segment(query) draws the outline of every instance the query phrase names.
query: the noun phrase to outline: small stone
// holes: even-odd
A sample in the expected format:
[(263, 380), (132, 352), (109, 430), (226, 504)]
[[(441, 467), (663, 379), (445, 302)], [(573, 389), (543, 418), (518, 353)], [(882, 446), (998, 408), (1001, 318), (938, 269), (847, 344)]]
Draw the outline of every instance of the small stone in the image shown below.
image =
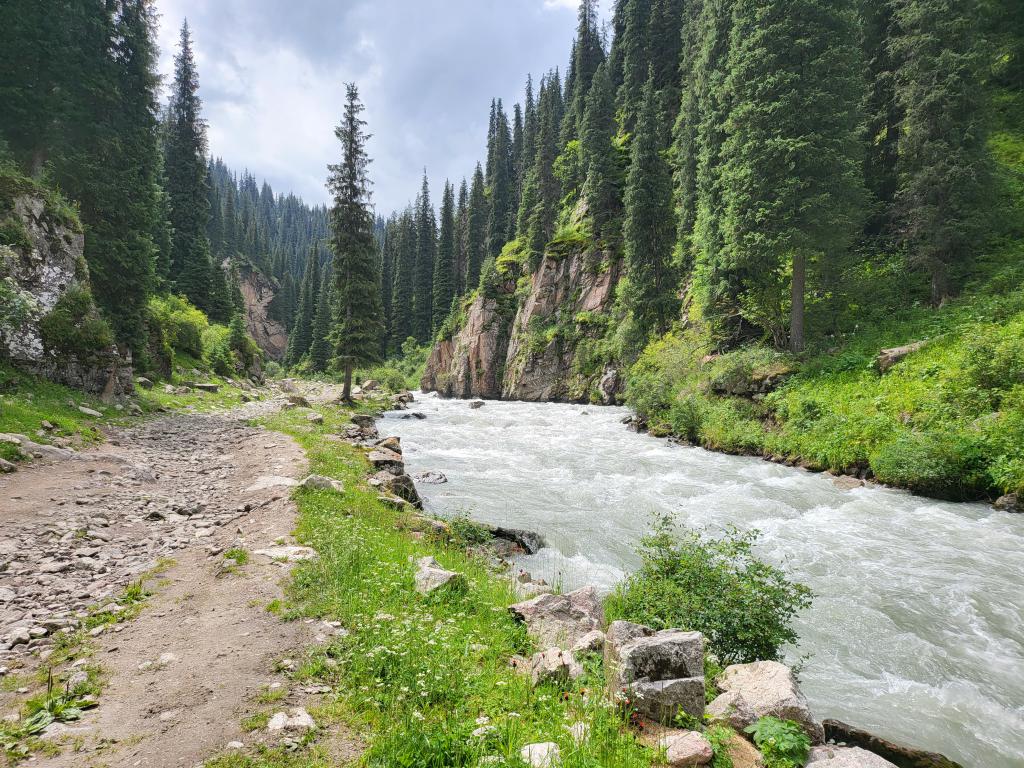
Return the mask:
[(560, 750), (557, 744), (553, 742), (545, 742), (525, 745), (520, 751), (520, 758), (532, 768), (553, 768), (560, 764)]
[(317, 425), (321, 425), (324, 423), (324, 419), (322, 415), (318, 413), (314, 412), (307, 415), (307, 421), (312, 424)]
[(84, 406), (79, 406), (78, 410), (85, 415), (96, 418), (102, 417), (102, 413), (91, 408)]
[(422, 594), (430, 594), (442, 588), (459, 586), (465, 582), (462, 574), (442, 568), (433, 557), (423, 557), (417, 563), (417, 571), (415, 575), (416, 590)]
[(583, 673), (583, 668), (575, 659), (571, 651), (564, 651), (556, 646), (536, 654), (531, 658), (530, 667), (531, 677), (535, 685), (546, 682), (552, 682), (563, 684), (568, 681), (578, 679)]
[(0, 459), (0, 472), (5, 473), (11, 473), (16, 472), (17, 468), (15, 464), (9, 461), (4, 459)]
[(341, 481), (320, 475), (310, 475), (301, 482), (301, 486), (307, 488), (317, 490), (333, 490), (340, 492), (344, 492), (344, 485)]
[(239, 741), (231, 741), (226, 744), (226, 749), (233, 750), (239, 750), (244, 748), (244, 744)]
[(315, 722), (311, 715), (302, 707), (296, 707), (291, 709), (288, 713), (282, 712), (278, 712), (273, 715), (269, 721), (267, 727), (268, 731), (289, 731), (302, 732), (310, 730), (315, 727)]
[(599, 653), (603, 652), (605, 641), (606, 640), (605, 633), (599, 630), (593, 630), (580, 637), (573, 645), (571, 650), (575, 653)]
[(709, 764), (713, 758), (713, 748), (706, 738), (699, 733), (692, 731), (685, 731), (669, 734), (661, 739), (660, 746), (666, 750), (666, 763), (674, 768), (683, 768), (689, 766), (699, 766)]
[(263, 549), (255, 550), (254, 554), (264, 556), (274, 560), (278, 560), (286, 562), (297, 562), (316, 558), (316, 552), (311, 548), (302, 546), (284, 545), (268, 547)]

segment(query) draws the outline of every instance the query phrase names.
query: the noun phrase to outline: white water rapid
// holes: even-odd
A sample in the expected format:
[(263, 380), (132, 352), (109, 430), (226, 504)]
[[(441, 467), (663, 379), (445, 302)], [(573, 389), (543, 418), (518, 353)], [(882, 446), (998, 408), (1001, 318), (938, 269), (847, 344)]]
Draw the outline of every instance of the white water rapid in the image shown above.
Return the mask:
[(810, 654), (800, 678), (818, 718), (833, 717), (894, 740), (943, 753), (970, 768), (1022, 768), (1024, 764), (1024, 516), (997, 512), (986, 505), (943, 503), (873, 486), (842, 490), (828, 477), (749, 458), (721, 455), (630, 432), (619, 422), (629, 412), (618, 408), (489, 401), (476, 411), (466, 403), (421, 394), (411, 408), (426, 415), (421, 421), (404, 412), (389, 413), (380, 424), (381, 433), (401, 436), (408, 472), (440, 471), (449, 479), (444, 485), (417, 484), (428, 511), (447, 516), (463, 510), (477, 520), (534, 530), (544, 535), (550, 548), (520, 560), (520, 567), (569, 589), (589, 582), (608, 589), (637, 563), (633, 547), (649, 529), (653, 512), (670, 511), (682, 525), (720, 530), (728, 524), (763, 531), (758, 553), (815, 590), (814, 605), (799, 620), (800, 643), (790, 657)]

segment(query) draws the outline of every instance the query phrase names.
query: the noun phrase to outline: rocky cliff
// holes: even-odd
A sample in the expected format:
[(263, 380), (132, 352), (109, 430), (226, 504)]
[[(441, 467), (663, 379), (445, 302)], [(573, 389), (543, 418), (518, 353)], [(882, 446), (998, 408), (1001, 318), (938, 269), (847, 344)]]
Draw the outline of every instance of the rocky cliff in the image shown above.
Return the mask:
[(112, 398), (132, 392), (132, 369), (130, 352), (121, 353), (111, 342), (109, 329), (98, 314), (89, 293), (89, 277), (84, 255), (85, 239), (76, 215), (54, 195), (29, 180), (14, 176), (0, 177), (0, 358), (59, 383)]
[(268, 358), (277, 361), (282, 360), (286, 351), (288, 339), (287, 332), (283, 325), (269, 316), (269, 306), (275, 295), (275, 285), (258, 270), (246, 269), (240, 273), (240, 287), (245, 306), (247, 329), (260, 348), (267, 354)]
[(430, 355), (421, 385), (424, 391), (436, 391), (446, 397), (475, 397), (541, 401), (615, 401), (618, 379), (601, 353), (600, 342), (608, 327), (620, 265), (609, 253), (581, 247), (557, 251), (549, 250), (533, 272), (523, 270), (521, 265), (499, 259), (496, 278), (489, 289), (481, 289), (466, 302), (461, 320), (451, 334), (437, 342)]

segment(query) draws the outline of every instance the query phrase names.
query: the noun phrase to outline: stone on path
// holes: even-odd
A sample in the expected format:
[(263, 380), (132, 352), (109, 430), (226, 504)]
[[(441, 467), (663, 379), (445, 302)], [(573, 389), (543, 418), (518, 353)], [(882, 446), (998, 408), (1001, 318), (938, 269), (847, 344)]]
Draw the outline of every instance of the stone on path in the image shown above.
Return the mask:
[(447, 587), (455, 587), (465, 582), (462, 574), (444, 569), (433, 557), (425, 557), (417, 561), (417, 570), (415, 576), (416, 590), (422, 594), (430, 594)]
[(678, 731), (667, 734), (660, 741), (660, 747), (666, 750), (666, 757), (667, 765), (676, 768), (705, 765), (711, 762), (713, 755), (712, 744), (701, 734), (694, 731)]
[(588, 586), (563, 595), (543, 594), (528, 600), (512, 605), (509, 609), (513, 616), (526, 624), (529, 632), (541, 642), (542, 646), (571, 648), (581, 637), (603, 625), (604, 617), (602, 605), (594, 586)]
[(294, 545), (275, 545), (257, 550), (253, 554), (264, 556), (274, 560), (278, 560), (288, 562), (296, 562), (314, 559), (317, 553), (312, 548)]
[(544, 742), (525, 745), (520, 751), (520, 756), (523, 761), (532, 768), (554, 768), (561, 763), (560, 750), (557, 744), (553, 742)]
[(807, 768), (897, 768), (894, 764), (885, 759), (858, 747), (840, 747), (828, 745), (812, 748)]
[(290, 477), (269, 475), (263, 475), (256, 478), (255, 482), (246, 489), (247, 493), (281, 487), (293, 487), (299, 484), (298, 480)]
[(813, 718), (808, 702), (800, 690), (791, 670), (781, 663), (772, 661), (759, 661), (748, 664), (730, 665), (716, 680), (717, 686), (725, 692), (735, 695), (728, 701), (737, 713), (746, 708), (757, 718), (768, 716), (791, 720), (800, 724), (816, 744), (824, 741), (824, 728)]
[(308, 731), (315, 727), (315, 722), (311, 715), (302, 707), (295, 707), (286, 712), (281, 711), (274, 714), (267, 723), (267, 730), (273, 732), (287, 731), (300, 732)]

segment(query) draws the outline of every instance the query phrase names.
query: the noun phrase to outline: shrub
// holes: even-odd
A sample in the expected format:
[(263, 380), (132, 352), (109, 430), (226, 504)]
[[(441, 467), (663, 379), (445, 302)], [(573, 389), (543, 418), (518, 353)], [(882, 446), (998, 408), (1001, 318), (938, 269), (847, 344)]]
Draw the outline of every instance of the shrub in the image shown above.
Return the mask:
[(40, 331), (46, 350), (68, 355), (86, 356), (109, 349), (113, 343), (113, 334), (105, 319), (101, 317), (93, 301), (90, 291), (78, 284), (68, 289), (57, 302), (53, 308), (40, 322)]
[(620, 618), (661, 629), (672, 627), (700, 631), (706, 638), (709, 650), (724, 664), (780, 659), (784, 645), (798, 640), (791, 623), (799, 611), (810, 606), (811, 592), (806, 586), (789, 581), (781, 570), (756, 558), (751, 551), (759, 535), (757, 531), (741, 532), (731, 527), (720, 540), (707, 537), (694, 530), (676, 531), (669, 517), (656, 520), (655, 533), (643, 539), (638, 551), (642, 561), (641, 568), (622, 583), (608, 600), (608, 612), (612, 619)]
[(940, 432), (906, 433), (880, 447), (870, 456), (870, 465), (875, 475), (880, 481), (908, 489), (916, 493), (938, 498), (957, 500), (977, 498), (984, 495), (989, 484), (986, 473), (986, 453), (984, 445), (978, 436), (950, 429)]
[(270, 379), (275, 379), (281, 377), (283, 373), (283, 368), (277, 361), (271, 360), (266, 363), (264, 371), (266, 377)]
[(149, 321), (158, 325), (163, 329), (164, 336), (173, 349), (200, 359), (203, 355), (202, 334), (210, 325), (204, 313), (192, 305), (182, 296), (168, 295), (151, 297), (148, 305)]
[(1000, 326), (983, 326), (976, 329), (966, 343), (967, 372), (969, 377), (977, 386), (988, 389), (1008, 389), (1017, 384), (1024, 383), (1024, 320), (1019, 320)]
[(809, 737), (798, 723), (790, 720), (782, 720), (772, 717), (762, 717), (754, 724), (746, 728), (745, 732), (752, 734), (755, 743), (764, 757), (765, 768), (802, 768), (809, 757), (811, 744)]
[(231, 345), (231, 330), (226, 326), (215, 324), (207, 327), (202, 333), (201, 342), (204, 360), (215, 373), (224, 376), (234, 376), (239, 368), (240, 360)]
[(406, 378), (402, 371), (398, 368), (396, 363), (392, 361), (384, 365), (377, 366), (364, 372), (360, 372), (360, 381), (377, 380), (385, 390), (396, 392), (405, 388), (406, 384)]

